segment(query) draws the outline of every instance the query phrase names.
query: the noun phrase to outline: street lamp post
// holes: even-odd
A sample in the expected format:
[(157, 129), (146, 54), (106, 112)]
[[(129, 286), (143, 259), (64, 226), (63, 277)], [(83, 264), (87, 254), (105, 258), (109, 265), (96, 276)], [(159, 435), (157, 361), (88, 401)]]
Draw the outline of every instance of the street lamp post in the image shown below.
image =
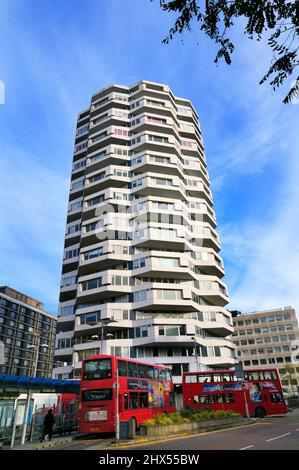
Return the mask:
[(243, 395), (245, 404), (246, 417), (248, 421), (250, 418), (249, 409), (248, 404), (246, 392), (246, 386), (245, 382), (242, 382)]
[(198, 361), (197, 346), (196, 339), (197, 338), (193, 337), (191, 339), (193, 342), (194, 350), (194, 354), (196, 362), (197, 372), (199, 372), (199, 365)]
[(116, 380), (115, 384), (116, 394), (116, 404), (115, 423), (115, 439), (117, 443), (119, 440), (120, 429), (119, 416), (119, 395), (118, 391), (119, 387), (118, 374), (118, 368), (116, 368)]
[[(243, 365), (241, 362), (236, 362), (235, 365), (235, 369), (236, 377), (239, 382), (240, 383), (242, 388), (244, 401), (245, 405), (245, 409), (247, 420), (251, 419), (250, 418), (248, 403), (247, 399), (246, 388), (245, 378), (244, 374)], [(237, 359), (236, 355), (235, 358), (236, 359)]]
[[(108, 318), (104, 318), (99, 321), (100, 325), (101, 333), (102, 334), (92, 335), (92, 338), (99, 339), (100, 339), (100, 354), (103, 354), (104, 344), (104, 327), (110, 324), (111, 323), (115, 323), (118, 321)], [(92, 326), (97, 326), (98, 324), (98, 322), (89, 322), (91, 323), (87, 323), (87, 325)]]

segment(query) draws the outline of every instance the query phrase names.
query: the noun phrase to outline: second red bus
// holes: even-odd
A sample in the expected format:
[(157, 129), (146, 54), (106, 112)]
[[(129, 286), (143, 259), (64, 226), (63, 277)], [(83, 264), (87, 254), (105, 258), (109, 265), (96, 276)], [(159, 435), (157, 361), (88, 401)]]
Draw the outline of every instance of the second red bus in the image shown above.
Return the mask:
[(183, 378), (182, 390), (183, 394), (183, 405), (195, 408), (201, 410), (209, 409), (213, 411), (222, 410), (231, 410), (244, 416), (247, 415), (246, 404), (250, 416), (262, 417), (269, 415), (287, 413), (287, 408), (283, 396), (281, 384), (278, 373), (276, 369), (262, 369), (258, 370), (244, 370), (244, 380), (239, 380), (234, 370), (184, 373)]

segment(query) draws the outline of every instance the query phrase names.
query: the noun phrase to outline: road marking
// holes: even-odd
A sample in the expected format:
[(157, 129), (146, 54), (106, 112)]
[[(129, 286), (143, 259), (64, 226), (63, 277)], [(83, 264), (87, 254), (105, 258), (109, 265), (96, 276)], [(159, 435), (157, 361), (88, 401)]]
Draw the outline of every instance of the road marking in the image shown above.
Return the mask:
[(291, 434), (292, 433), (286, 433), (284, 434), (279, 436), (266, 440), (266, 442), (270, 442), (274, 440), (276, 440), (282, 438)]
[(298, 428), (294, 430), (297, 431), (295, 432), (299, 431), (299, 428)]
[(251, 445), (238, 449), (241, 450), (245, 450), (253, 447), (253, 445)]

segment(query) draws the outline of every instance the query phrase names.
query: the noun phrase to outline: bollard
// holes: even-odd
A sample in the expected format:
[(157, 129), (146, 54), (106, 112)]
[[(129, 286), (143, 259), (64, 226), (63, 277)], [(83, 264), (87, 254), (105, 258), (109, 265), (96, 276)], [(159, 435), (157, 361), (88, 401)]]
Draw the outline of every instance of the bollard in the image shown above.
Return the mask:
[(136, 430), (136, 426), (135, 419), (130, 419), (128, 423), (128, 435), (129, 439), (135, 439)]

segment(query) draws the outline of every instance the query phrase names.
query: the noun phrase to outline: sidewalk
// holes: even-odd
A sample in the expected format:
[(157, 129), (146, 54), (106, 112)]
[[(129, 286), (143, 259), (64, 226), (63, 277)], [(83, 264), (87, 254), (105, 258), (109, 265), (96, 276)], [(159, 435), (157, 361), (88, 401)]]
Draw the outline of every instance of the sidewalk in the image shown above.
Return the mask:
[(11, 449), (10, 447), (6, 446), (5, 446), (1, 449), (6, 450), (41, 450), (50, 448), (66, 444), (75, 440), (81, 435), (78, 434), (73, 434), (75, 435), (61, 436), (57, 437), (53, 437), (51, 441), (47, 440), (42, 442), (37, 441), (33, 442), (27, 442), (26, 444), (22, 445), (18, 444)]

